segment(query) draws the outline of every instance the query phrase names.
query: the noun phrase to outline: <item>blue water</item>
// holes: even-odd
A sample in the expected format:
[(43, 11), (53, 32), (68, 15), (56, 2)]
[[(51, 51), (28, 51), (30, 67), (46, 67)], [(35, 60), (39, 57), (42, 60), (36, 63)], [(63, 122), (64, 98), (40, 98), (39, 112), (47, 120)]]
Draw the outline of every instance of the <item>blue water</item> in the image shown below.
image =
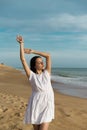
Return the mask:
[(53, 83), (53, 87), (57, 89), (61, 92), (65, 94), (66, 94), (78, 97), (87, 98), (87, 68), (53, 68), (52, 71), (52, 80), (56, 82)]
[(53, 68), (52, 71), (52, 79), (57, 82), (61, 82), (67, 84), (71, 84), (80, 86), (85, 87), (87, 87), (87, 68)]

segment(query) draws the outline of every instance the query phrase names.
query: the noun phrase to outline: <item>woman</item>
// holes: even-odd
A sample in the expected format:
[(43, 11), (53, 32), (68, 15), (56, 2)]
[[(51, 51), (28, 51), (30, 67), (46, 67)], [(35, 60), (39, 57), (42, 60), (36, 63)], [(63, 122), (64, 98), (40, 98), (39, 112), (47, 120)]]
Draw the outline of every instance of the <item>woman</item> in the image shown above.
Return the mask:
[[(24, 49), (24, 42), (22, 37), (21, 36), (17, 36), (17, 40), (20, 44), (20, 58), (22, 63), (28, 79), (31, 84), (32, 90), (32, 94), (29, 100), (29, 102), (25, 113), (24, 122), (26, 124), (32, 124), (34, 128), (34, 130), (48, 130), (49, 123), (54, 119), (54, 93), (52, 88), (50, 79), (51, 69), (51, 59), (49, 54), (48, 53), (40, 52), (34, 50), (28, 49)], [(31, 54), (38, 54), (39, 56), (35, 56), (31, 59), (30, 64), (30, 69), (29, 66), (27, 64), (26, 60), (24, 56), (24, 53)], [(42, 57), (46, 58), (46, 68), (44, 65), (42, 58), (40, 56), (44, 56)]]

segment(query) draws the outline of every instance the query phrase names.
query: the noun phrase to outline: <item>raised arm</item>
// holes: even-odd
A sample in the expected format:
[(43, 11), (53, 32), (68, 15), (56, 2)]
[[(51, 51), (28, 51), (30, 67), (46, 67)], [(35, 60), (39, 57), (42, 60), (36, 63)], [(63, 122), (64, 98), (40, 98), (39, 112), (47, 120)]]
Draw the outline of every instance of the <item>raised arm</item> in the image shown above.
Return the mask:
[(30, 52), (34, 54), (37, 54), (46, 58), (46, 68), (45, 68), (50, 74), (51, 72), (51, 57), (49, 53), (41, 52), (34, 50), (28, 49), (24, 49), (24, 52), (28, 54), (30, 54)]
[(31, 76), (30, 75), (30, 69), (28, 65), (24, 56), (24, 45), (23, 38), (21, 36), (17, 36), (16, 40), (20, 43), (20, 58), (23, 65), (23, 67), (26, 73), (27, 77)]

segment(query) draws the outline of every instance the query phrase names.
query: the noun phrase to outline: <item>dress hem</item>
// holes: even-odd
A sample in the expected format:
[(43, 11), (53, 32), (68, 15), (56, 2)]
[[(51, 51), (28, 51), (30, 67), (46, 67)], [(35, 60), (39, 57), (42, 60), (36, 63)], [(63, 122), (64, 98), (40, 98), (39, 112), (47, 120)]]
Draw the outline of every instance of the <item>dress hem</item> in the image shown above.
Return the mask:
[(38, 125), (44, 123), (48, 123), (53, 122), (51, 121), (55, 118), (51, 119), (50, 121), (43, 121), (39, 123), (29, 122), (25, 123), (27, 122), (23, 122), (23, 124), (27, 125), (28, 124), (37, 124)]

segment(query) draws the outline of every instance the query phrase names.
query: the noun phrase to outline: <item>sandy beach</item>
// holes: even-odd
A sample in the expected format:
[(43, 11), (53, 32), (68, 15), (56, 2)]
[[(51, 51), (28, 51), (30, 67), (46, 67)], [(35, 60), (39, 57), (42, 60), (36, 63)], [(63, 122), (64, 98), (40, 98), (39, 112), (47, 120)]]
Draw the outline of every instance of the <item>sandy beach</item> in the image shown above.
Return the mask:
[[(23, 122), (24, 115), (27, 105), (27, 103), (31, 94), (31, 87), (26, 76), (27, 75), (22, 74), (19, 70), (14, 69), (14, 68), (3, 65), (0, 65), (0, 130), (33, 130), (33, 129), (32, 125), (24, 125)], [(55, 90), (54, 89), (55, 99), (55, 119), (50, 123), (49, 130), (87, 130), (87, 99), (84, 99), (66, 95), (60, 93)]]

